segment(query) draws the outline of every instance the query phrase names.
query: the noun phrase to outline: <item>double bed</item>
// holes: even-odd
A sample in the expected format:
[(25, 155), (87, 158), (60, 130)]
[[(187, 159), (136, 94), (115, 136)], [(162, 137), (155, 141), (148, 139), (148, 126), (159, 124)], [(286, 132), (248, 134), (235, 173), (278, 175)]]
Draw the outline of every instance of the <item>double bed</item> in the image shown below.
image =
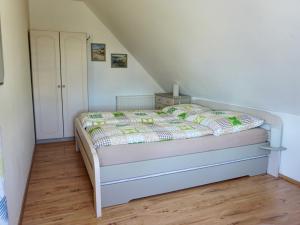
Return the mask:
[[(207, 108), (217, 114), (216, 110), (232, 110), (251, 114), (263, 120), (257, 127), (224, 135), (213, 135), (215, 131), (194, 121), (189, 121), (185, 114), (173, 115), (158, 111), (141, 111), (121, 112), (99, 113), (92, 113), (84, 114), (75, 120), (75, 135), (77, 150), (80, 150), (93, 187), (96, 216), (101, 217), (103, 207), (126, 203), (134, 199), (183, 189), (234, 178), (268, 173), (274, 176), (278, 176), (281, 146), (281, 136), (282, 124), (279, 118), (267, 112), (218, 103), (202, 100), (198, 100), (197, 104)], [(234, 120), (233, 124), (240, 121)]]

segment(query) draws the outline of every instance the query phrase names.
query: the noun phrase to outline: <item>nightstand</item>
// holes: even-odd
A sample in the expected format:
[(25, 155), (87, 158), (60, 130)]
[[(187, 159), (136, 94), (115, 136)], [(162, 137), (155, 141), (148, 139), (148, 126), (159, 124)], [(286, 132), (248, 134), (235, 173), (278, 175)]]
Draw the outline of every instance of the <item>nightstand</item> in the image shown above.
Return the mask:
[(191, 103), (191, 97), (187, 95), (182, 95), (175, 97), (174, 97), (172, 93), (156, 93), (155, 96), (155, 109), (161, 109), (167, 106), (169, 106), (179, 104), (187, 104)]

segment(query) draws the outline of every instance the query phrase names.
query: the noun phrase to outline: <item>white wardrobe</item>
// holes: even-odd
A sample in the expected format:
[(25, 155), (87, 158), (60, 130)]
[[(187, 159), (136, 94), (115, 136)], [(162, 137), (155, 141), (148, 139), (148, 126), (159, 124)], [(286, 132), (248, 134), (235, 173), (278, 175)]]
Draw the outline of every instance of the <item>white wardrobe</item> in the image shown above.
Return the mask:
[(52, 32), (54, 31), (30, 31), (30, 37), (32, 72), (32, 76), (34, 103), (36, 130), (36, 136), (37, 140), (68, 138), (74, 136), (74, 130), (73, 126), (75, 117), (81, 113), (88, 110), (87, 83), (87, 60), (86, 37), (86, 33)]

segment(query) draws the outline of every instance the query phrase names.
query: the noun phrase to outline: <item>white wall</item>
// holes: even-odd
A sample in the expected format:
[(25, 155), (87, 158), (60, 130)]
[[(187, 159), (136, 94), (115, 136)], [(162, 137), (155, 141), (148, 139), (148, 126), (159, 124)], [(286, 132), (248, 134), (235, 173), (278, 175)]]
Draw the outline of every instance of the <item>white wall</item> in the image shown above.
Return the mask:
[[(2, 48), (2, 43), (1, 34), (0, 36), (0, 43), (1, 41), (0, 46), (0, 85), (3, 81), (4, 77), (4, 70), (3, 63)], [(0, 34), (1, 32), (1, 26), (0, 28)]]
[[(115, 110), (115, 96), (120, 95), (151, 94), (162, 90), (152, 78), (135, 59), (129, 52), (128, 57), (128, 69), (111, 68), (110, 57), (110, 53), (128, 53), (128, 52), (115, 37), (90, 10), (84, 3), (70, 0), (30, 0), (30, 25), (31, 29), (53, 30), (77, 32), (86, 32), (92, 36), (90, 42), (101, 43), (105, 43), (107, 49), (106, 62), (93, 62), (89, 60), (88, 65), (89, 80), (88, 84), (89, 88), (89, 102), (90, 110)], [(90, 46), (87, 47), (90, 51)]]
[(274, 113), (281, 117), (283, 121), (284, 126), (283, 131), (283, 147), (287, 147), (287, 151), (282, 152), (281, 164), (280, 173), (300, 182), (300, 126), (300, 116), (290, 114), (282, 113)]
[(5, 72), (4, 85), (0, 87), (0, 125), (2, 128), (3, 142), (5, 174), (5, 187), (7, 195), (9, 216), (10, 224), (14, 225), (18, 223), (24, 193), (27, 179), (30, 168), (32, 155), (34, 148), (34, 127), (32, 106), (31, 83), (29, 61), (28, 38), (28, 4), (27, 0), (0, 0), (1, 27), (2, 33), (4, 66)]
[(300, 66), (299, 62), (300, 52), (300, 16), (299, 12), (300, 0), (179, 0), (84, 0), (96, 14), (122, 42), (164, 89), (171, 90), (171, 86), (174, 81), (179, 81), (185, 93), (195, 96), (199, 96), (225, 102), (231, 102), (241, 105), (300, 115), (300, 104), (295, 103), (295, 97), (300, 95)]

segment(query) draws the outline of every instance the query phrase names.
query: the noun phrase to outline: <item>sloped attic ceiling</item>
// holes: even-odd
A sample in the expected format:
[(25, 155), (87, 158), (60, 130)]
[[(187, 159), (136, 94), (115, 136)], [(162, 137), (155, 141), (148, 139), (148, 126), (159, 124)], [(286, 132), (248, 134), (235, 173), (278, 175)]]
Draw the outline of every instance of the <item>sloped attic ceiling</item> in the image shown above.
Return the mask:
[(243, 105), (296, 114), (300, 114), (300, 86), (300, 16), (299, 12), (300, 1), (296, 0), (250, 0), (132, 0), (84, 0), (88, 6), (117, 37), (164, 89), (170, 91), (173, 83), (178, 80), (184, 93), (194, 96)]

